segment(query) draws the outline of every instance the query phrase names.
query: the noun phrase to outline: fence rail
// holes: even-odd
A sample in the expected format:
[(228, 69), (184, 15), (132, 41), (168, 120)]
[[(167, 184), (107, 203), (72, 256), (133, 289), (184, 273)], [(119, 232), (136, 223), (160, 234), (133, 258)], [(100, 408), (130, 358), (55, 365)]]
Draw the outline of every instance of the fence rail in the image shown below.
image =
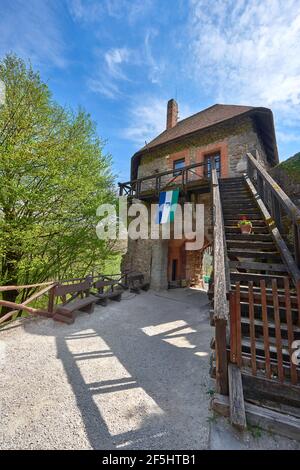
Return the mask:
[[(123, 271), (125, 272), (112, 274), (104, 274), (100, 273), (95, 275), (89, 275), (85, 277), (60, 280), (61, 281), (53, 281), (24, 285), (0, 286), (0, 292), (11, 291), (18, 291), (42, 288), (36, 291), (24, 301), (20, 303), (8, 301), (0, 299), (0, 307), (4, 306), (10, 309), (7, 313), (0, 317), (0, 325), (11, 320), (12, 317), (19, 312), (24, 311), (31, 315), (40, 315), (48, 317), (52, 317), (55, 307), (55, 292), (60, 286), (63, 287), (74, 284), (78, 285), (78, 286), (84, 283), (89, 287), (96, 281), (115, 281), (122, 287), (126, 289), (128, 288), (128, 276), (133, 273), (130, 271)], [(30, 306), (29, 304), (45, 295), (48, 295), (48, 302), (47, 309), (37, 308)]]
[(250, 153), (247, 154), (247, 173), (251, 181), (254, 185), (259, 195), (271, 214), (272, 218), (275, 222), (278, 229), (282, 235), (284, 232), (284, 219), (287, 219), (292, 229), (293, 246), (292, 248), (294, 259), (299, 269), (300, 267), (300, 211), (296, 205), (291, 200), (259, 162), (260, 158), (259, 152), (256, 150), (256, 158)]
[(293, 342), (300, 339), (300, 286), (299, 282), (295, 290), (290, 288), (288, 276), (284, 280), (284, 289), (278, 289), (277, 279), (272, 279), (271, 285), (267, 286), (265, 280), (261, 280), (258, 286), (254, 286), (252, 281), (242, 287), (238, 281), (234, 290), (229, 293), (230, 305), (230, 361), (241, 367), (248, 367), (254, 376), (259, 375), (282, 382), (290, 382), (295, 385), (300, 383), (300, 366), (293, 361)]
[(143, 177), (123, 183), (118, 183), (120, 196), (134, 197), (138, 198), (142, 195), (148, 192), (157, 196), (159, 195), (160, 191), (173, 188), (171, 187), (178, 187), (183, 190), (186, 190), (189, 185), (200, 180), (208, 180), (209, 178), (206, 173), (207, 171), (207, 163), (201, 162), (185, 166), (185, 167), (177, 169), (173, 169), (148, 176)]

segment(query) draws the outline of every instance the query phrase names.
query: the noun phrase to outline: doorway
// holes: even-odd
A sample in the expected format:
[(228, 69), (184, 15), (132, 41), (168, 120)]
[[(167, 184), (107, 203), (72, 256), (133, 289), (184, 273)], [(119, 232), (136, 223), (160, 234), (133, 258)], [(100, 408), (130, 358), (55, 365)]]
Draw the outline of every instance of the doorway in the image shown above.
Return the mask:
[(177, 279), (177, 269), (178, 261), (177, 259), (173, 259), (172, 262), (171, 279), (172, 281), (176, 281)]

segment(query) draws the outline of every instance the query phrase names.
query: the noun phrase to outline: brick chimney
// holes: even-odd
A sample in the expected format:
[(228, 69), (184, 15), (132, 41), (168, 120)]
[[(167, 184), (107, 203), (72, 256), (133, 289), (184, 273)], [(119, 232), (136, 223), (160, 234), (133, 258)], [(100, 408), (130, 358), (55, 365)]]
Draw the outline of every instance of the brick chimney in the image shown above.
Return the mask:
[(178, 106), (177, 102), (173, 99), (172, 99), (168, 101), (167, 108), (167, 124), (166, 128), (169, 129), (173, 127), (177, 124), (178, 116)]

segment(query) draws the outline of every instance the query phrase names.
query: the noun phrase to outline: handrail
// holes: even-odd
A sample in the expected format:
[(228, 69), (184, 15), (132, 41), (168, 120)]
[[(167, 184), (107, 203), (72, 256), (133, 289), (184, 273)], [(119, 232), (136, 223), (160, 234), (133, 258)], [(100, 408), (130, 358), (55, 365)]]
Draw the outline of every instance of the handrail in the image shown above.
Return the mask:
[(216, 363), (216, 380), (217, 392), (227, 396), (228, 393), (228, 371), (227, 348), (227, 322), (229, 314), (227, 295), (229, 288), (229, 282), (228, 271), (226, 266), (227, 262), (226, 248), (223, 217), (217, 173), (214, 160), (212, 162), (212, 177), (211, 181), (213, 204), (213, 267), (214, 297), (213, 295), (214, 309), (215, 339)]
[(248, 158), (251, 163), (255, 168), (259, 174), (263, 177), (264, 181), (268, 186), (272, 193), (284, 208), (295, 224), (300, 224), (300, 209), (296, 206), (282, 189), (264, 168), (253, 156), (251, 153), (247, 153)]
[[(52, 281), (51, 283), (43, 283), (37, 284), (40, 286), (45, 286), (43, 289), (35, 293), (26, 300), (19, 304), (15, 302), (0, 300), (0, 306), (4, 306), (13, 309), (1, 317), (0, 318), (0, 325), (6, 321), (10, 318), (20, 310), (24, 310), (32, 314), (42, 314), (47, 315), (49, 312), (45, 310), (33, 308), (28, 306), (29, 303), (33, 301), (52, 290), (58, 284)], [(36, 285), (18, 286), (5, 286), (8, 287), (12, 287), (17, 288), (13, 290), (18, 290), (22, 288), (26, 288), (36, 286)], [(12, 290), (11, 288), (6, 290)]]
[(224, 225), (218, 180), (217, 173), (215, 167), (212, 170), (212, 190), (213, 200), (214, 222), (213, 230), (214, 246), (213, 250), (214, 256), (214, 317), (227, 320), (228, 316), (228, 310), (227, 295), (230, 286), (229, 284), (226, 265), (226, 247), (224, 235)]
[[(287, 195), (259, 162), (251, 153), (247, 153), (247, 172), (250, 180), (256, 187), (258, 193), (264, 203), (269, 209), (271, 213), (272, 219), (267, 221), (271, 225), (274, 219), (278, 228), (280, 232), (282, 227), (281, 210), (283, 210), (293, 224), (294, 238), (294, 251), (295, 261), (299, 269), (300, 267), (300, 210), (291, 200)], [(259, 158), (259, 152), (256, 150), (257, 157)], [(256, 177), (255, 179), (254, 172), (256, 170)], [(268, 192), (270, 196), (268, 201)]]
[[(122, 183), (118, 182), (120, 196), (122, 196), (124, 192), (128, 195), (132, 196), (134, 192), (138, 196), (141, 191), (141, 184), (150, 180), (155, 180), (155, 189), (159, 192), (161, 184), (161, 178), (165, 176), (172, 175), (174, 181), (178, 178), (182, 177), (182, 182), (179, 184), (185, 185), (188, 179), (187, 176), (189, 171), (199, 167), (205, 167), (207, 162), (199, 162), (191, 164), (179, 169), (174, 169), (168, 170), (143, 177)], [(169, 181), (165, 186), (170, 183)], [(193, 174), (197, 174), (194, 171)], [(201, 177), (199, 174), (199, 180)], [(173, 174), (176, 173), (176, 175)]]

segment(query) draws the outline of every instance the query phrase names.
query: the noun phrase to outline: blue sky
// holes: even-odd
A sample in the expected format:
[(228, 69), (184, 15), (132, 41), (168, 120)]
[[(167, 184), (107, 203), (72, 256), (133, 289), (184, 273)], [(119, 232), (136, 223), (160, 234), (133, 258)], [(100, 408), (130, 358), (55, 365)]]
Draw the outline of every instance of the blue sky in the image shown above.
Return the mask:
[(179, 104), (179, 115), (181, 119), (215, 103), (258, 105), (270, 107), (274, 111), (280, 158), (285, 159), (300, 149), (300, 0), (75, 0), (0, 0), (0, 56), (10, 51), (31, 60), (49, 86), (58, 102), (74, 108), (81, 105), (90, 113), (97, 124), (98, 133), (106, 142), (106, 151), (112, 154), (115, 172), (119, 181), (128, 180), (131, 155), (165, 128), (166, 104), (168, 99), (176, 98)]

